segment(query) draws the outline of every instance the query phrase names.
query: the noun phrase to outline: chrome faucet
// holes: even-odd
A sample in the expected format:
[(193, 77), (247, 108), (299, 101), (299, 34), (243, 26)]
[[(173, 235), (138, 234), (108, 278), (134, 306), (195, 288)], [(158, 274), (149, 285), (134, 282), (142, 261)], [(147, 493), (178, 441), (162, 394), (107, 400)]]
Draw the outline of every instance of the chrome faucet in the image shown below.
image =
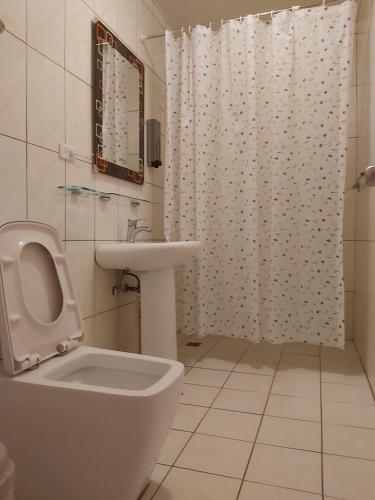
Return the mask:
[(138, 222), (142, 220), (147, 220), (143, 218), (141, 218), (133, 220), (134, 219), (128, 219), (127, 240), (128, 243), (134, 243), (138, 234), (142, 232), (151, 232), (151, 227), (147, 226), (140, 227), (138, 226)]

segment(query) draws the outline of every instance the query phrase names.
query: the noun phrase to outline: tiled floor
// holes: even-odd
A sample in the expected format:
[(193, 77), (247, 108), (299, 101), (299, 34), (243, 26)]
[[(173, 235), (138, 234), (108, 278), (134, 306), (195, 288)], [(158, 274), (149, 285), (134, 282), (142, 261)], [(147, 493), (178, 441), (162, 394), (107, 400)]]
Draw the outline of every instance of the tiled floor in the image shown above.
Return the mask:
[[(180, 360), (186, 365), (185, 383), (175, 422), (163, 450), (149, 487), (141, 499), (170, 500), (368, 500), (375, 499), (375, 403), (354, 345), (349, 342), (345, 351), (298, 344), (275, 346), (267, 344), (251, 344), (247, 341), (210, 336), (203, 339), (188, 338), (179, 347)], [(201, 342), (198, 347), (185, 345), (191, 340)]]

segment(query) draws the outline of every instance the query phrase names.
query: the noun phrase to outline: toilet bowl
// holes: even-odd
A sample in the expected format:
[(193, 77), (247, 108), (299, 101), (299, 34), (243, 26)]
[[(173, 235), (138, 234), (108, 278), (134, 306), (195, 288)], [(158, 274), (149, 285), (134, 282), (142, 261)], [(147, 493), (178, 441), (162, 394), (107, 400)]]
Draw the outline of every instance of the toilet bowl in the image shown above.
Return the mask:
[(0, 500), (14, 500), (14, 480), (15, 470), (14, 463), (10, 460), (6, 449), (2, 443), (0, 443)]
[(78, 305), (64, 254), (62, 242), (54, 229), (43, 224), (28, 222), (14, 222), (0, 227), (0, 341), (1, 351), (0, 386), (0, 438), (17, 466), (16, 500), (136, 500), (146, 487), (174, 417), (182, 387), (183, 365), (172, 360), (81, 346), (83, 334)]

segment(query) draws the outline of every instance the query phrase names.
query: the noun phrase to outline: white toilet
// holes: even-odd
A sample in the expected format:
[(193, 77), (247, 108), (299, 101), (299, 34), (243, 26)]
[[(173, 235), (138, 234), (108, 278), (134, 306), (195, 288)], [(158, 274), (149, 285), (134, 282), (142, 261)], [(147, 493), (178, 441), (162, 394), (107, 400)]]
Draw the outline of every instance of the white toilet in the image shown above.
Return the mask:
[(60, 238), (54, 229), (46, 225), (32, 222), (16, 222), (0, 226), (0, 342), (2, 357), (0, 368), (0, 438), (16, 465), (16, 500), (136, 500), (146, 487), (174, 417), (182, 387), (183, 365), (171, 360), (80, 346), (83, 336), (79, 309)]
[(14, 483), (15, 469), (14, 464), (9, 457), (6, 449), (2, 443), (0, 443), (0, 500), (14, 500)]

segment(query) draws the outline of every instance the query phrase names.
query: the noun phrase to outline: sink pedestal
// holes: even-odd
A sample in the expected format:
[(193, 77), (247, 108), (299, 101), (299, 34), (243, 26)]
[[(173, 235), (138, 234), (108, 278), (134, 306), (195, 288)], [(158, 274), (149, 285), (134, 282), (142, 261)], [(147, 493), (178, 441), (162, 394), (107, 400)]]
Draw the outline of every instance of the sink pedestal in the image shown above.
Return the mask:
[(174, 268), (164, 268), (162, 269), (139, 273), (141, 292), (141, 353), (175, 360), (177, 359), (176, 313), (175, 304), (175, 281)]

